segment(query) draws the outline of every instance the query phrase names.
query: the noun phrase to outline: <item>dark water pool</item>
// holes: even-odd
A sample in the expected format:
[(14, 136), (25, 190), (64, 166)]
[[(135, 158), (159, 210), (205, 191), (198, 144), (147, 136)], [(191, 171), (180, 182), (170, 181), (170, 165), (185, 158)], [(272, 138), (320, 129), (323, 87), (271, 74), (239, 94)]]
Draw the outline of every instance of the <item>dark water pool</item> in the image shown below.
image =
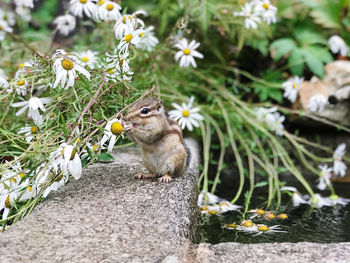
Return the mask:
[(265, 224), (269, 226), (276, 225), (280, 225), (280, 230), (287, 232), (266, 232), (256, 236), (256, 233), (249, 233), (243, 232), (233, 229), (229, 229), (222, 227), (226, 224), (229, 224), (234, 222), (239, 223), (241, 220), (241, 214), (235, 211), (230, 212), (220, 215), (212, 215), (206, 214), (201, 216), (198, 232), (198, 242), (208, 242), (214, 244), (224, 242), (257, 243), (286, 242), (300, 242), (304, 241), (321, 243), (342, 242), (346, 242), (350, 241), (350, 205), (345, 206), (323, 207), (319, 209), (311, 209), (310, 206), (304, 205), (295, 208), (285, 209), (282, 211), (287, 213), (289, 217), (285, 220), (277, 219), (270, 220), (260, 219), (253, 219), (254, 223)]

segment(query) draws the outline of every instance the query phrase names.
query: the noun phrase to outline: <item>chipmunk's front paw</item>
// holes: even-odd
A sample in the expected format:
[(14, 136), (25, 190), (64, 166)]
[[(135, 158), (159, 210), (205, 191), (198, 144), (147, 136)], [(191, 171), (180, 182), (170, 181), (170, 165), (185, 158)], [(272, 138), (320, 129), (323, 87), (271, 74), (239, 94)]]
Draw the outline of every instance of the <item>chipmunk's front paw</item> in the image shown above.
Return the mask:
[(165, 175), (163, 176), (158, 179), (158, 182), (162, 182), (169, 183), (172, 179), (169, 175)]
[(140, 174), (136, 174), (135, 177), (137, 179), (147, 179), (156, 177), (156, 175), (152, 174), (146, 174), (138, 173)]

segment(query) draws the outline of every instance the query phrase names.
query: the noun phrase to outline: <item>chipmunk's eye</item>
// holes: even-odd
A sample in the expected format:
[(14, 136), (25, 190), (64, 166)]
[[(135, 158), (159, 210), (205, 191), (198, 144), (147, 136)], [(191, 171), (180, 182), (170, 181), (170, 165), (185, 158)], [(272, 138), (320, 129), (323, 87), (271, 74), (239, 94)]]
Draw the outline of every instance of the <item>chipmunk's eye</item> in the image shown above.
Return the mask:
[(141, 111), (142, 114), (148, 114), (150, 111), (150, 109), (148, 108), (143, 108)]

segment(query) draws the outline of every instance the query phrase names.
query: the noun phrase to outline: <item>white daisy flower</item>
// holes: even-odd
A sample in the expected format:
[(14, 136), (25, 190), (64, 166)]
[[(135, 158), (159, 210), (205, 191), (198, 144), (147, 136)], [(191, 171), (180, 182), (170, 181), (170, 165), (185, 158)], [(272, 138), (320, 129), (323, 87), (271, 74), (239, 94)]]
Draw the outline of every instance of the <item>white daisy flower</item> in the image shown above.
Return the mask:
[(282, 85), (283, 89), (284, 87), (284, 92), (283, 96), (289, 99), (292, 103), (296, 101), (300, 85), (304, 80), (304, 78), (301, 78), (297, 76), (293, 76), (295, 77), (290, 78), (285, 82)]
[(123, 16), (122, 16), (117, 20), (113, 30), (117, 39), (122, 39), (126, 34), (126, 32), (128, 28), (128, 23), (130, 23), (133, 27), (134, 28), (139, 28), (137, 27), (143, 28), (144, 26), (144, 22), (136, 16), (139, 15), (147, 15), (146, 11), (140, 10), (132, 14), (127, 14)]
[(3, 187), (3, 184), (0, 184), (0, 210), (4, 209), (3, 210), (2, 216), (2, 220), (6, 219), (13, 206), (13, 205), (18, 197), (18, 190), (17, 188), (13, 190), (6, 188)]
[(27, 93), (28, 81), (26, 79), (20, 78), (18, 79), (17, 80), (16, 78), (14, 87), (15, 89), (17, 94), (20, 95), (24, 96), (28, 94)]
[(31, 20), (31, 12), (30, 8), (26, 7), (28, 6), (22, 5), (17, 5), (15, 9), (16, 14), (20, 17), (21, 17), (22, 20), (28, 22)]
[(275, 112), (275, 113), (267, 115), (266, 122), (269, 127), (271, 130), (275, 131), (276, 135), (283, 136), (284, 132), (284, 127), (282, 123), (284, 122), (285, 118), (286, 117), (282, 115), (278, 112)]
[(0, 9), (0, 20), (2, 20), (6, 22), (9, 26), (14, 26), (16, 24), (15, 15), (11, 12), (6, 12)]
[(25, 112), (27, 108), (28, 110), (28, 117), (33, 119), (34, 122), (38, 125), (40, 125), (41, 116), (39, 112), (39, 107), (44, 113), (46, 110), (43, 104), (47, 104), (52, 100), (49, 98), (44, 98), (32, 97), (27, 101), (19, 102), (11, 104), (12, 107), (23, 107), (18, 111), (16, 112), (16, 116), (18, 116)]
[(67, 89), (70, 87), (74, 86), (74, 82), (77, 75), (76, 71), (77, 71), (83, 75), (89, 80), (90, 80), (90, 73), (76, 62), (78, 60), (75, 56), (71, 55), (66, 55), (66, 52), (63, 50), (57, 50), (54, 56), (52, 57), (56, 58), (56, 59), (53, 66), (54, 71), (56, 74), (56, 79), (54, 83), (53, 88), (57, 87), (59, 83), (61, 84), (61, 88)]
[(328, 198), (332, 203), (332, 205), (339, 205), (337, 204), (344, 205), (348, 205), (346, 204), (350, 203), (350, 199), (346, 198), (339, 197), (338, 195), (334, 194), (328, 197)]
[(6, 40), (5, 39), (6, 35), (8, 32), (12, 32), (13, 30), (8, 24), (6, 21), (2, 20), (0, 20), (0, 41)]
[(170, 117), (176, 120), (182, 128), (183, 130), (186, 126), (190, 132), (193, 130), (193, 126), (198, 127), (199, 127), (199, 124), (197, 120), (202, 120), (204, 119), (202, 115), (198, 113), (201, 109), (198, 107), (192, 108), (194, 99), (193, 95), (189, 100), (189, 104), (182, 103), (182, 106), (179, 105), (175, 103), (172, 103), (172, 106), (177, 109), (176, 110), (172, 110), (168, 113)]
[(83, 17), (83, 14), (90, 18), (93, 17), (93, 18), (97, 17), (97, 7), (95, 2), (97, 2), (94, 0), (70, 0), (70, 5), (69, 9), (72, 14), (79, 17)]
[(315, 207), (320, 208), (324, 206), (332, 206), (333, 204), (333, 202), (327, 197), (322, 197), (320, 194), (316, 193), (312, 199), (309, 201), (311, 201), (311, 205)]
[(320, 178), (318, 180), (318, 184), (316, 187), (321, 190), (325, 190), (327, 186), (331, 185), (330, 178), (331, 180), (332, 174), (333, 169), (328, 167), (327, 165), (320, 165), (319, 167), (321, 170), (320, 174)]
[(119, 44), (117, 48), (119, 50), (120, 54), (127, 54), (130, 46), (131, 44), (136, 45), (140, 42), (141, 38), (142, 35), (143, 37), (144, 31), (143, 29), (134, 29), (134, 28), (130, 21), (127, 20), (126, 26), (124, 33), (125, 34)]
[(62, 34), (66, 36), (72, 31), (75, 29), (76, 25), (76, 18), (73, 16), (69, 14), (65, 14), (67, 15), (58, 16), (53, 22), (56, 26), (58, 31)]
[(292, 192), (293, 206), (299, 206), (301, 204), (309, 204), (309, 200), (308, 202), (309, 196), (307, 195), (302, 196), (299, 192), (295, 187), (285, 186), (280, 188), (280, 191), (287, 191)]
[(272, 23), (276, 23), (276, 18), (277, 8), (269, 2), (271, 1), (269, 0), (259, 0), (255, 2), (255, 4), (254, 11), (262, 16), (263, 21), (264, 21), (269, 25)]
[(95, 65), (97, 61), (96, 54), (98, 53), (90, 50), (86, 50), (88, 51), (85, 51), (78, 53), (78, 56), (81, 61), (80, 65), (81, 64), (83, 66), (87, 66), (91, 69), (94, 69)]
[(101, 20), (108, 21), (116, 20), (120, 19), (121, 15), (120, 12), (121, 8), (122, 7), (114, 2), (107, 0), (100, 0), (98, 3), (98, 11), (99, 17)]
[(2, 90), (6, 90), (6, 92), (12, 91), (10, 90), (9, 89), (10, 85), (9, 84), (5, 78), (1, 77), (0, 78), (0, 89)]
[(81, 177), (82, 173), (82, 164), (78, 153), (75, 147), (66, 143), (62, 143), (58, 149), (54, 153), (55, 158), (53, 162), (52, 160), (51, 166), (57, 171), (58, 171), (58, 166), (60, 168), (64, 175), (68, 175), (69, 173), (77, 180)]
[(180, 67), (187, 67), (191, 64), (194, 68), (198, 67), (194, 59), (194, 57), (196, 57), (202, 59), (203, 55), (197, 51), (196, 50), (200, 45), (200, 43), (193, 40), (189, 43), (188, 43), (188, 39), (184, 38), (173, 46), (181, 50), (175, 54), (175, 59), (177, 62), (180, 58)]
[(116, 118), (111, 119), (113, 120), (108, 121), (106, 125), (104, 130), (104, 134), (101, 140), (101, 148), (104, 148), (104, 144), (109, 140), (108, 148), (108, 152), (112, 152), (113, 150), (114, 145), (116, 141), (117, 136), (121, 135), (123, 137), (122, 133), (123, 131), (123, 126), (122, 121)]
[(349, 48), (345, 42), (341, 37), (337, 35), (334, 35), (330, 37), (328, 41), (331, 51), (335, 54), (340, 53), (343, 57), (347, 56), (348, 52), (349, 52)]
[(313, 112), (318, 112), (323, 111), (325, 107), (328, 103), (328, 99), (325, 96), (321, 95), (316, 95), (311, 97), (307, 106), (310, 111)]
[(245, 28), (249, 29), (250, 28), (257, 29), (258, 27), (258, 25), (261, 21), (260, 14), (255, 11), (254, 8), (254, 3), (252, 2), (245, 4), (240, 12), (234, 12), (233, 15), (236, 16), (241, 16), (245, 17)]
[(37, 134), (38, 130), (36, 126), (34, 126), (26, 125), (25, 127), (21, 127), (17, 134), (24, 134), (25, 139), (27, 143), (28, 143), (32, 142), (35, 134)]
[(141, 34), (140, 38), (141, 38), (139, 42), (136, 44), (136, 48), (144, 50), (146, 50), (149, 52), (151, 52), (155, 46), (159, 43), (159, 41), (154, 35), (154, 31), (153, 33), (154, 28), (155, 27), (151, 26), (147, 28)]
[(198, 202), (197, 203), (201, 210), (201, 213), (206, 214), (221, 214), (229, 211), (233, 211), (237, 210), (243, 206), (234, 205), (229, 202), (228, 201), (213, 194), (203, 191), (199, 194), (198, 198)]
[(341, 143), (343, 144), (338, 145), (333, 155), (334, 161), (333, 170), (335, 175), (339, 175), (340, 177), (344, 177), (346, 173), (347, 167), (343, 161), (342, 162), (342, 158), (345, 153), (346, 144), (345, 143)]
[(14, 0), (15, 5), (20, 6), (24, 6), (30, 8), (34, 8), (34, 5), (33, 0)]

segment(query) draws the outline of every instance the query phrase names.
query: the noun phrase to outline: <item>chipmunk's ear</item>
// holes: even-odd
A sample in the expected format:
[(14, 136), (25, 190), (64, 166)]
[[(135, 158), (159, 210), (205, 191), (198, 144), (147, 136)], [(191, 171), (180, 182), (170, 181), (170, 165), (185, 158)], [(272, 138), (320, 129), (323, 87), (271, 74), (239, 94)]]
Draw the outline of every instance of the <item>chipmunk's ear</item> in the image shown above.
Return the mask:
[(159, 102), (162, 106), (163, 104), (163, 100), (159, 100)]

